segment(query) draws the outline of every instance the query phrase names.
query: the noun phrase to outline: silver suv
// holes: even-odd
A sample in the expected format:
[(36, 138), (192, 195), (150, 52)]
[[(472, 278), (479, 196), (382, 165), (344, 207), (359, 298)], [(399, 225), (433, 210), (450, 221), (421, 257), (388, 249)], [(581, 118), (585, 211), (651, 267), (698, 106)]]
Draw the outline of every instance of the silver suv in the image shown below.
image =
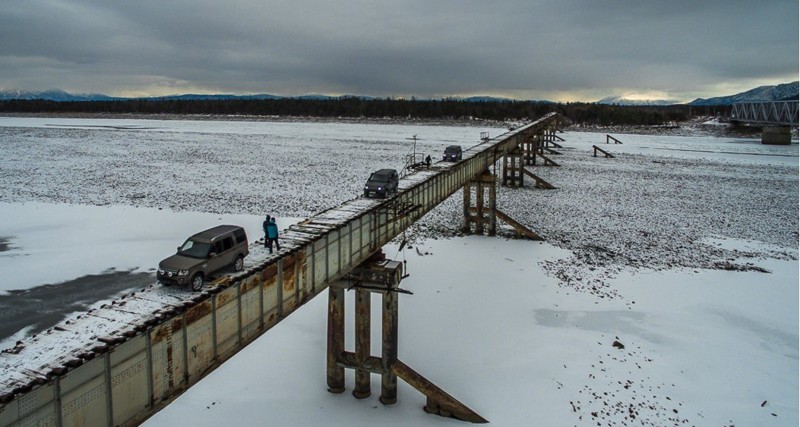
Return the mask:
[(158, 282), (166, 286), (175, 285), (184, 286), (189, 285), (193, 291), (199, 291), (202, 287), (205, 279), (215, 272), (232, 266), (235, 271), (241, 271), (244, 266), (244, 259), (249, 253), (246, 233), (242, 227), (231, 225), (220, 225), (196, 234), (188, 238), (184, 244), (177, 248), (177, 253), (161, 261), (157, 273)]

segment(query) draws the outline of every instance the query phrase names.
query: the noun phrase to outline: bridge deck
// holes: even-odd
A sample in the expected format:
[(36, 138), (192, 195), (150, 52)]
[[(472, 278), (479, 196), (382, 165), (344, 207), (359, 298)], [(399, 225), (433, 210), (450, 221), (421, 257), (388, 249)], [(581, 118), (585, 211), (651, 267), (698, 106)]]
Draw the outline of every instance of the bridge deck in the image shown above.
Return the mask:
[(439, 162), (401, 178), (397, 195), (387, 199), (355, 198), (290, 227), (281, 234), (282, 250), (273, 255), (267, 254), (261, 245), (253, 244), (242, 272), (224, 276), (197, 294), (155, 286), (133, 293), (35, 336), (0, 355), (0, 425), (37, 420), (58, 425), (81, 421), (87, 424), (123, 424), (141, 420), (161, 407), (162, 403), (196, 382), (212, 369), (354, 268), (428, 212), (483, 172), (527, 138), (557, 128), (559, 117), (551, 113), (530, 124), (465, 149), (462, 161), (454, 163)]

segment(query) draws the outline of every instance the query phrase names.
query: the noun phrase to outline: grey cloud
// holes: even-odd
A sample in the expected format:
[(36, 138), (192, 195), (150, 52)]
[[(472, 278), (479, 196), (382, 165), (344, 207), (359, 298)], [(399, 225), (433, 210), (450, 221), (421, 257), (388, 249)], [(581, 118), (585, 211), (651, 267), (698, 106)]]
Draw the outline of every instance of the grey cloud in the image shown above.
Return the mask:
[(144, 1), (129, 2), (14, 0), (5, 3), (0, 19), (0, 88), (58, 87), (77, 92), (167, 91), (204, 90), (216, 92), (299, 94), (313, 92), (420, 96), (473, 93), (596, 93), (598, 97), (622, 90), (656, 90), (705, 96), (709, 86), (796, 77), (798, 60), (798, 4), (793, 0), (763, 2), (727, 1), (522, 1), (457, 0), (386, 2), (355, 0), (344, 2), (303, 0), (291, 2), (263, 1)]

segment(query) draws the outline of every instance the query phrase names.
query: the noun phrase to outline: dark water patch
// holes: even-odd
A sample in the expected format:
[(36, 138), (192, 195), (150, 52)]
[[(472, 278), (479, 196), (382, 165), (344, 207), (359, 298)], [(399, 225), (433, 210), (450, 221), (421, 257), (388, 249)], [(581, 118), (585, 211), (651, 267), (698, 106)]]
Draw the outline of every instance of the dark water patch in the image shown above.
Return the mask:
[(9, 250), (12, 248), (10, 244), (12, 238), (8, 237), (0, 237), (0, 252), (4, 252)]
[(7, 295), (0, 295), (0, 339), (4, 339), (24, 328), (31, 326), (30, 334), (40, 332), (55, 325), (71, 313), (84, 310), (97, 301), (108, 299), (121, 292), (149, 285), (156, 281), (153, 273), (132, 273), (128, 271), (111, 271), (97, 275), (89, 275), (58, 284), (48, 284), (29, 289), (9, 291)]

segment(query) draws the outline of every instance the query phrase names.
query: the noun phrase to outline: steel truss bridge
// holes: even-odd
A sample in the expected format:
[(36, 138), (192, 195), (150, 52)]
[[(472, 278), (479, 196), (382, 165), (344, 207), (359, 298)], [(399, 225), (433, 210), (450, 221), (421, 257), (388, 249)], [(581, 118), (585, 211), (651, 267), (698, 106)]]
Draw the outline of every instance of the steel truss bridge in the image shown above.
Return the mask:
[[(534, 164), (536, 156), (531, 149), (552, 141), (562, 118), (553, 112), (531, 123), (494, 138), (488, 138), (464, 151), (462, 160), (455, 163), (440, 162), (401, 178), (397, 195), (384, 200), (355, 198), (288, 228), (281, 233), (282, 250), (274, 255), (266, 255), (258, 242), (253, 244), (243, 272), (226, 275), (207, 286), (202, 293), (181, 292), (154, 286), (129, 294), (0, 353), (0, 425), (108, 425), (137, 425), (305, 303), (327, 289), (341, 289), (343, 281), (413, 223), (462, 188), (465, 194), (465, 224), (475, 224), (479, 233), (486, 224), (492, 233), (494, 225), (494, 200), (490, 198), (490, 207), (468, 205), (472, 191), (482, 201), (484, 190), (493, 194), (497, 182), (489, 171), (501, 158), (505, 167), (503, 179), (521, 187), (523, 174), (533, 175), (521, 163)], [(397, 348), (384, 341), (394, 359), (368, 357), (359, 362), (360, 355), (329, 354), (329, 385), (340, 367), (350, 360), (348, 367), (357, 366), (362, 378), (365, 371), (379, 374), (390, 381), (381, 400), (391, 400), (391, 380), (399, 376), (427, 395), (429, 408), (441, 414), (459, 410), (458, 403), (440, 390), (421, 390), (432, 385), (397, 359)], [(464, 409), (457, 418), (481, 422)], [(492, 210), (491, 219), (484, 219), (483, 210)], [(383, 295), (397, 295), (388, 288)], [(53, 343), (66, 347), (54, 350)], [(330, 303), (329, 310), (339, 307)]]
[(798, 126), (798, 100), (790, 101), (752, 102), (734, 104), (731, 113), (730, 120), (734, 122), (738, 122), (757, 125), (794, 126)]

